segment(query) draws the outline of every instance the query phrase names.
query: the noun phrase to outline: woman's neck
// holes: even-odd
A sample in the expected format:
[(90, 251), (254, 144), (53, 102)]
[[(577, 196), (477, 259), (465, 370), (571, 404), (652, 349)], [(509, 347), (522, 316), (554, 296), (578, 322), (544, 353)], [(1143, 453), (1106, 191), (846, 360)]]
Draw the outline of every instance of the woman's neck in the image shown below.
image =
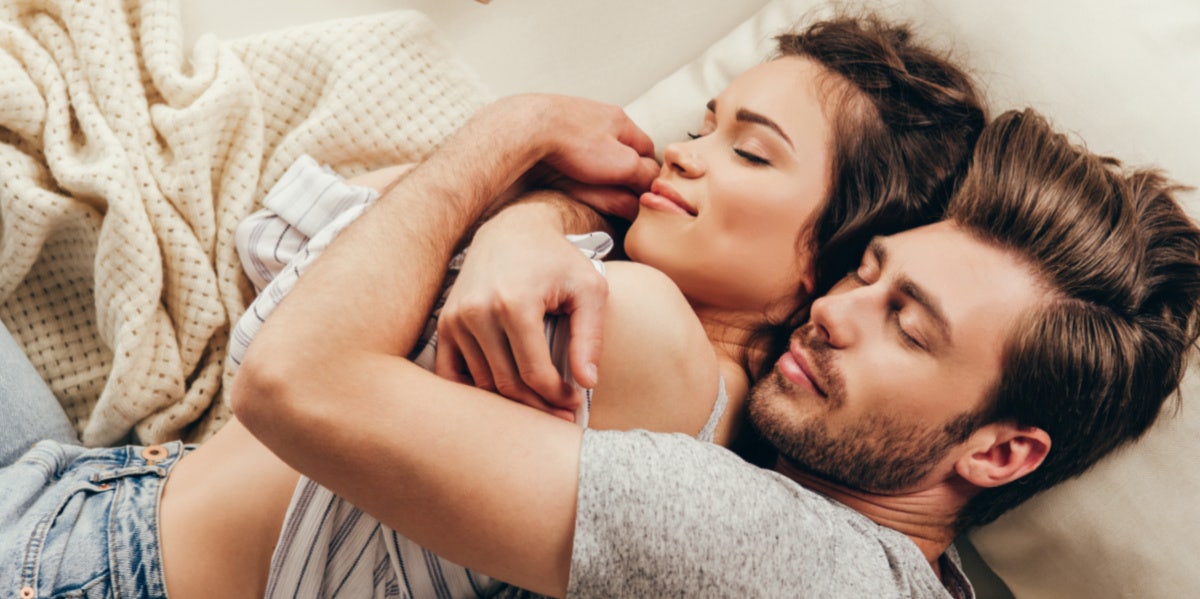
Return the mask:
[(719, 360), (723, 362), (735, 364), (744, 369), (750, 366), (752, 371), (765, 357), (765, 352), (755, 341), (755, 333), (765, 322), (762, 313), (738, 313), (723, 309), (692, 305)]
[(718, 360), (726, 388), (728, 404), (714, 441), (732, 450), (748, 462), (766, 468), (770, 468), (776, 457), (775, 449), (751, 428), (745, 425), (745, 405), (753, 382), (751, 378), (769, 357), (769, 340), (756, 335), (767, 323), (763, 311), (738, 313), (723, 309), (700, 306), (693, 302), (692, 307), (702, 326)]

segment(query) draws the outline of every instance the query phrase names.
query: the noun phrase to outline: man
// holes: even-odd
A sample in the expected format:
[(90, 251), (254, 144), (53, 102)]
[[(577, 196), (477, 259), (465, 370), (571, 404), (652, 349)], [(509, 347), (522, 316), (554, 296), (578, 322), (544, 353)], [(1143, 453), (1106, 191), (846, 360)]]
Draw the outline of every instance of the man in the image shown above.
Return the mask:
[[(812, 317), (751, 400), (751, 420), (781, 453), (776, 473), (754, 469), (726, 451), (678, 436), (589, 431), (432, 375), (403, 359), (421, 331), (445, 264), (460, 234), (519, 173), (544, 160), (579, 180), (611, 184), (635, 181), (631, 126), (617, 118), (580, 136), (583, 120), (550, 110), (504, 105), (492, 108), (394, 188), (333, 244), (261, 330), (235, 381), (234, 406), (240, 420), (292, 466), (438, 554), (533, 591), (561, 596), (758, 595), (965, 596), (968, 588), (946, 550), (963, 528), (989, 521), (1028, 496), (1080, 471), (1148, 426), (1182, 375), (1184, 352), (1196, 337), (1196, 302), (1200, 286), (1200, 235), (1171, 198), (1171, 187), (1153, 173), (1120, 174), (1112, 165), (1067, 143), (1034, 114), (1007, 114), (989, 128), (946, 222), (875, 241), (858, 269), (812, 308)], [(462, 163), (487, 165), (464, 179)]]

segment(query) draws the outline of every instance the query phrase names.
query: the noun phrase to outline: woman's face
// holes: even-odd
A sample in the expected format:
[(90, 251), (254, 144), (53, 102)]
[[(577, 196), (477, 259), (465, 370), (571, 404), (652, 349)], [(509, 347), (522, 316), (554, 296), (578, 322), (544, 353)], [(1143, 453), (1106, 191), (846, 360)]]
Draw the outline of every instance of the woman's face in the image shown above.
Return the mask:
[(689, 140), (666, 146), (662, 170), (649, 192), (641, 196), (639, 213), (626, 237), (625, 250), (632, 259), (655, 267), (669, 275), (696, 307), (780, 317), (794, 308), (799, 287), (812, 287), (812, 261), (807, 244), (815, 218), (828, 196), (831, 174), (832, 127), (822, 99), (822, 67), (805, 58), (785, 57), (762, 64), (743, 73), (709, 104), (702, 127)]

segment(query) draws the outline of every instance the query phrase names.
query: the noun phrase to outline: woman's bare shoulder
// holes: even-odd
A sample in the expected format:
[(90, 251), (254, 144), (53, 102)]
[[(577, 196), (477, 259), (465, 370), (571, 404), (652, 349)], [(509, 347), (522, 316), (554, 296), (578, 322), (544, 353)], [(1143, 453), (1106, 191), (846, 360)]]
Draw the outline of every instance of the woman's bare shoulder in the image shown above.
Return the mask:
[(612, 262), (606, 264), (609, 294), (605, 316), (603, 346), (599, 368), (599, 383), (594, 393), (589, 426), (595, 428), (648, 430), (697, 434), (707, 421), (719, 389), (719, 365), (711, 344), (700, 321), (679, 289), (666, 275), (648, 266), (630, 262)]

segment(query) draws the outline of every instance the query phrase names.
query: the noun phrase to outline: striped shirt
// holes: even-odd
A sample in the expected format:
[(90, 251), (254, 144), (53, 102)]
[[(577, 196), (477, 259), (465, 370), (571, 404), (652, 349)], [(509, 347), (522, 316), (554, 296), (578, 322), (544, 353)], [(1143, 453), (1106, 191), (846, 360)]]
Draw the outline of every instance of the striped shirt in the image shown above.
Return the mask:
[[(272, 562), (266, 597), (435, 597), (439, 599), (461, 597), (521, 596), (527, 593), (445, 560), (383, 525), (312, 480), (302, 476), (292, 499)], [(259, 295), (233, 329), (230, 356), (236, 368), (260, 326), (317, 256), (379, 196), (376, 190), (349, 185), (336, 174), (318, 165), (311, 157), (302, 156), (264, 198), (264, 208), (239, 225), (237, 233), (238, 250), (246, 273)], [(571, 380), (566, 358), (568, 329), (563, 318), (551, 316), (546, 319), (546, 333), (552, 357), (566, 380)], [(568, 236), (603, 274), (602, 259), (611, 251), (613, 242), (606, 233)], [(432, 370), (436, 348), (436, 322), (441, 300), (428, 321), (413, 361)], [(697, 438), (710, 442), (727, 400), (723, 381), (708, 422)], [(586, 427), (591, 399), (590, 390), (585, 390), (585, 402), (576, 415), (576, 422)], [(462, 264), (462, 253), (451, 261), (447, 287)]]

